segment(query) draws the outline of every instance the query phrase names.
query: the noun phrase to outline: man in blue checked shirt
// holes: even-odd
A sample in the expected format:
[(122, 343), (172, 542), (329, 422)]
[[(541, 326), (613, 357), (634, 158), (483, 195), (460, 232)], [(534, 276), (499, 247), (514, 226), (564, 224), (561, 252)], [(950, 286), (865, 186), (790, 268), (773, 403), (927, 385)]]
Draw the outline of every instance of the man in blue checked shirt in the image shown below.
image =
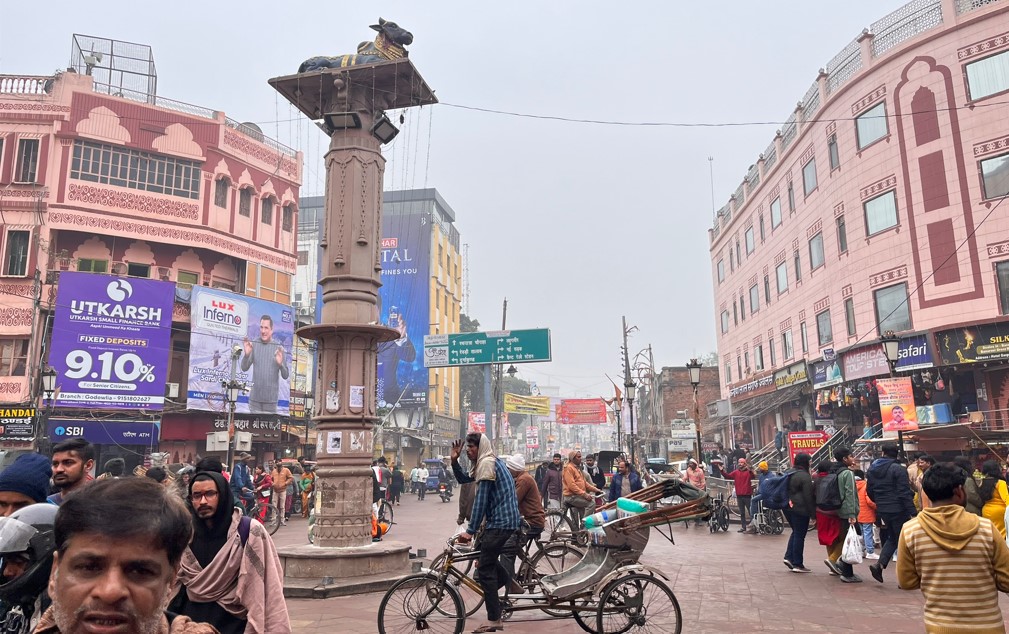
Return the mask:
[(501, 604), (497, 592), (502, 587), (508, 584), (510, 593), (521, 593), (523, 589), (511, 580), (508, 571), (499, 563), (499, 557), (506, 549), (515, 547), (517, 534), (521, 521), (514, 480), (507, 469), (503, 460), (497, 458), (493, 453), (490, 440), (480, 433), (467, 434), (465, 442), (465, 450), (473, 466), (469, 475), (457, 463), (463, 447), (463, 441), (458, 440), (453, 443), (451, 455), (452, 468), (456, 478), (460, 483), (477, 482), (477, 489), (467, 530), (458, 537), (459, 542), (468, 544), (484, 522), (484, 532), (479, 545), (480, 553), (477, 570), (477, 577), (482, 589), (486, 604), (488, 622), (473, 632), (497, 632), (505, 629), (501, 620)]

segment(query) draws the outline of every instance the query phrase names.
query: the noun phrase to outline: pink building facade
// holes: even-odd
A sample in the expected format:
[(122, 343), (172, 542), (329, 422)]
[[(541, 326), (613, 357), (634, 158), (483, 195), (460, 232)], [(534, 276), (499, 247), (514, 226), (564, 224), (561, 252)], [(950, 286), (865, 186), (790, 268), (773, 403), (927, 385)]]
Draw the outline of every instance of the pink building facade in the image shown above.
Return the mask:
[(1009, 209), (1000, 203), (1009, 190), (1009, 132), (1002, 105), (1009, 89), (1009, 1), (916, 0), (873, 24), (829, 62), (717, 217), (709, 236), (723, 399), (731, 402), (733, 434), (746, 431), (755, 445), (770, 442), (777, 428), (849, 427), (854, 438), (878, 418), (873, 379), (890, 373), (878, 341), (886, 330), (902, 337), (899, 375), (913, 377), (916, 406), (936, 406), (942, 420), (975, 410), (991, 425), (1006, 426), (1009, 398)]
[[(199, 284), (290, 305), (297, 257), (297, 213), (302, 155), (217, 111), (149, 95), (140, 101), (103, 93), (90, 75), (66, 72), (49, 77), (0, 75), (0, 357), (0, 407), (42, 405), (39, 375), (45, 365), (57, 288), (62, 271), (82, 271), (175, 282), (180, 291)], [(179, 386), (153, 418), (161, 427), (161, 451), (168, 451), (177, 462), (203, 452), (207, 433), (220, 425), (209, 412), (188, 412), (185, 407), (190, 317), (186, 294), (177, 292), (173, 313), (168, 382)], [(117, 414), (77, 411), (52, 413), (78, 420), (122, 418)], [(253, 441), (280, 443), (280, 423), (269, 422)], [(25, 448), (24, 443), (0, 439), (5, 449)]]

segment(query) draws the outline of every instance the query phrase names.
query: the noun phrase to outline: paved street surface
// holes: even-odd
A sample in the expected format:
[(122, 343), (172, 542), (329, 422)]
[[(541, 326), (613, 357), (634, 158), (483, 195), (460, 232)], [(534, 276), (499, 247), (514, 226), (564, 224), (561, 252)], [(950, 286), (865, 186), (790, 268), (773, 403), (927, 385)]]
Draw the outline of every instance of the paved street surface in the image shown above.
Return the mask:
[[(885, 572), (887, 582), (880, 586), (871, 577), (865, 564), (855, 567), (865, 583), (847, 585), (828, 575), (822, 561), (826, 550), (817, 543), (815, 533), (809, 535), (806, 546), (806, 564), (813, 574), (792, 574), (781, 564), (787, 536), (759, 536), (738, 534), (734, 525), (728, 533), (709, 534), (707, 527), (686, 529), (681, 523), (674, 528), (675, 545), (670, 544), (653, 530), (641, 562), (657, 567), (671, 578), (671, 586), (683, 610), (683, 632), (723, 634), (730, 632), (774, 631), (819, 632), (921, 632), (922, 597), (918, 591), (900, 591), (895, 586), (893, 566)], [(376, 616), (381, 593), (323, 600), (293, 599), (287, 601), (295, 633), (377, 633)], [(431, 557), (442, 549), (445, 539), (455, 530), (456, 500), (443, 504), (438, 497), (429, 495), (423, 503), (407, 496), (396, 510), (396, 523), (388, 538), (409, 542), (415, 548), (426, 548)], [(542, 612), (518, 612), (505, 630), (514, 634), (581, 631), (572, 619), (544, 619)], [(297, 518), (274, 535), (279, 546), (307, 541), (304, 520)], [(1009, 601), (1002, 597), (1003, 613), (1009, 615)], [(481, 621), (471, 618), (466, 631), (475, 628)], [(486, 616), (482, 609), (476, 616)]]

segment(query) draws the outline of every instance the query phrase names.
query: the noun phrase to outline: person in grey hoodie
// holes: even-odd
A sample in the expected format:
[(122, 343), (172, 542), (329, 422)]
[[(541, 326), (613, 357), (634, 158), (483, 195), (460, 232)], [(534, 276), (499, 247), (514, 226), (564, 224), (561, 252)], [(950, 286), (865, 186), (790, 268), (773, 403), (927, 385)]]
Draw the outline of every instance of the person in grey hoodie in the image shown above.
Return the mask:
[(906, 469), (897, 462), (898, 449), (896, 445), (888, 444), (882, 447), (883, 456), (872, 463), (867, 473), (866, 494), (876, 504), (877, 514), (883, 525), (881, 535), (882, 547), (879, 560), (869, 566), (870, 572), (876, 581), (883, 583), (882, 570), (886, 567), (896, 551), (903, 524), (917, 514), (913, 500), (913, 494)]

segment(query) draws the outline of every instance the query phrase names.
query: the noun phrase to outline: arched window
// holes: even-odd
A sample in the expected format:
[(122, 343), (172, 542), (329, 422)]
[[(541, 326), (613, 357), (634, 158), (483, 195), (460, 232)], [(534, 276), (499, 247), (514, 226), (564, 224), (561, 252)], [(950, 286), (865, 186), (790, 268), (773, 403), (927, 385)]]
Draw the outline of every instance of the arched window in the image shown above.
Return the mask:
[(221, 176), (216, 180), (215, 187), (215, 195), (214, 202), (216, 206), (225, 209), (227, 208), (228, 194), (230, 188), (230, 184), (227, 177)]

